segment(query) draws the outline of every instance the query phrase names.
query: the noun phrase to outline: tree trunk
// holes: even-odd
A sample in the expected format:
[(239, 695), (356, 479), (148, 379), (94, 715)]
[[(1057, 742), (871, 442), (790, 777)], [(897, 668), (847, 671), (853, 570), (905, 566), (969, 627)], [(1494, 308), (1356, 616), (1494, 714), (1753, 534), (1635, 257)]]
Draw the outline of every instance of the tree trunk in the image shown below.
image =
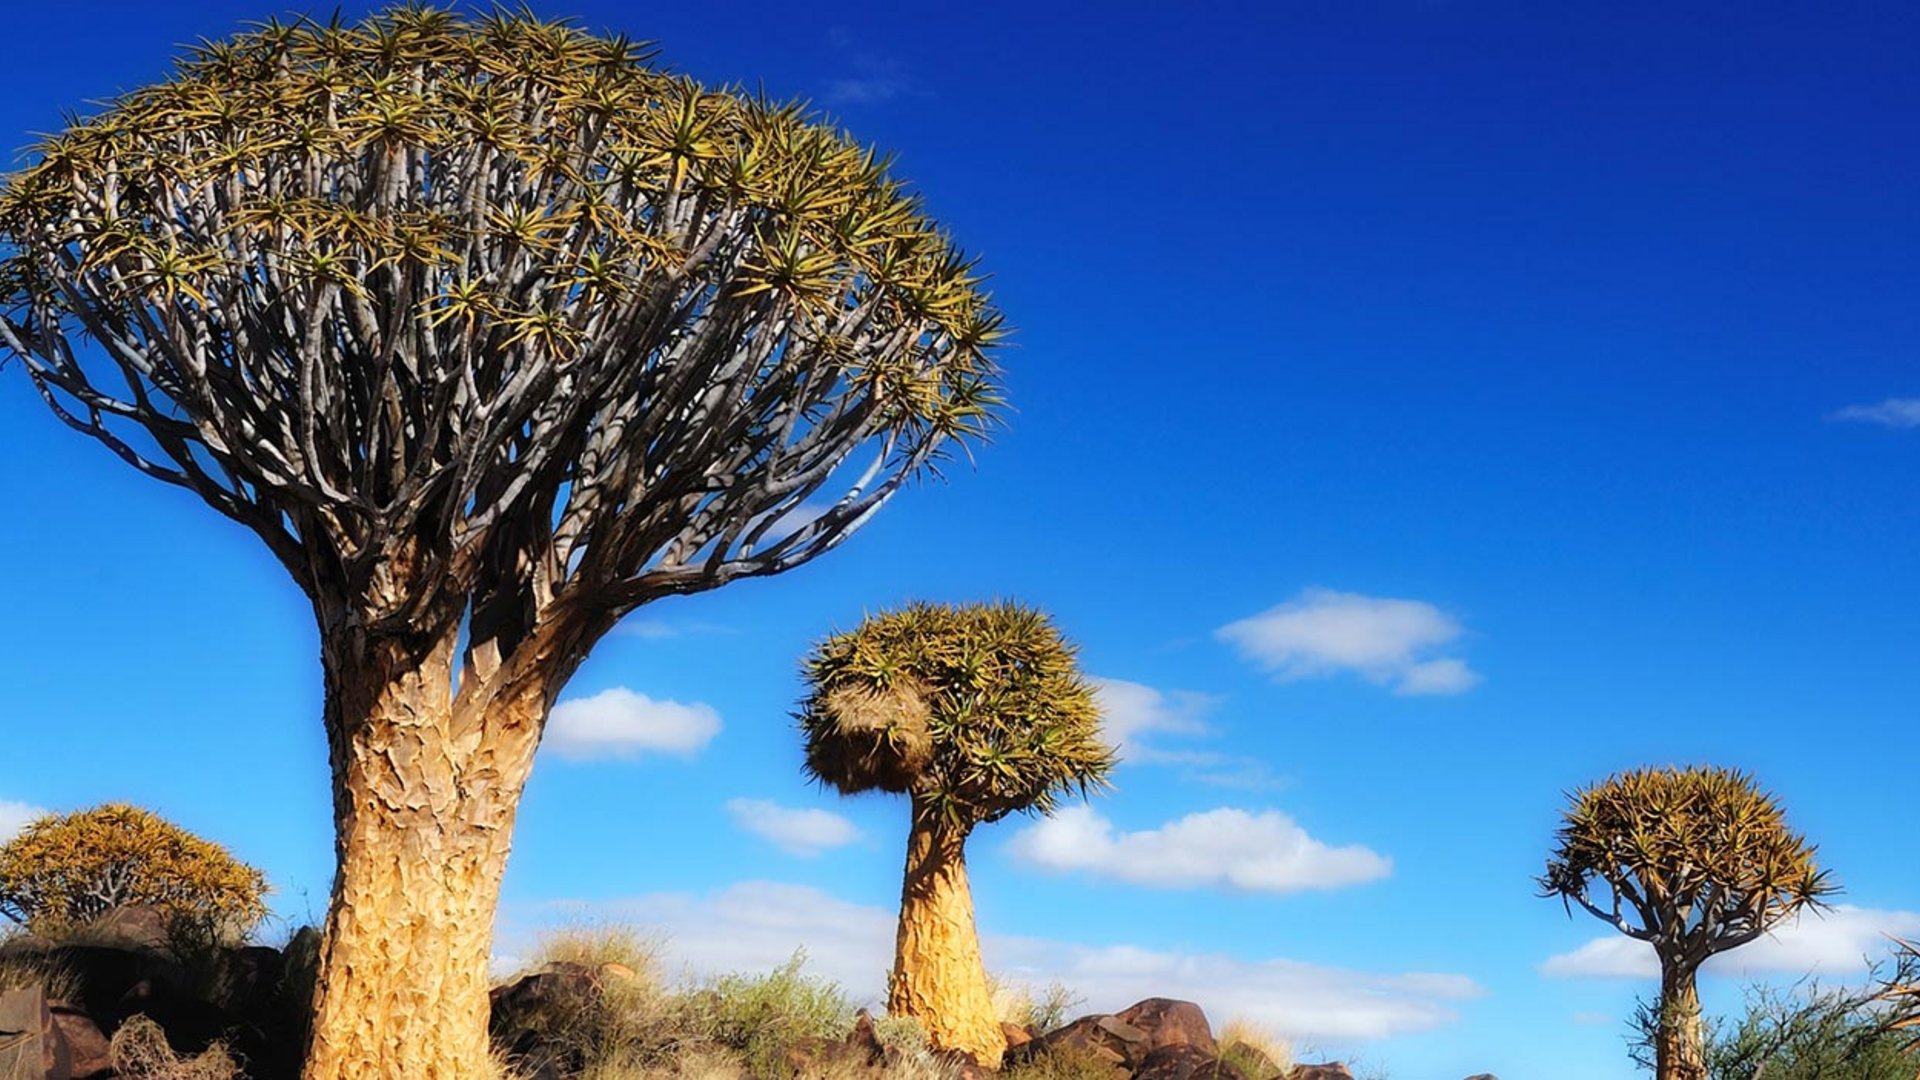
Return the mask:
[(894, 968), (889, 981), (888, 1013), (913, 1017), (922, 1023), (934, 1048), (966, 1052), (987, 1069), (998, 1068), (1006, 1047), (996, 1016), (981, 955), (965, 865), (964, 846), (970, 828), (953, 826), (916, 796), (908, 845)]
[(1708, 1080), (1700, 1007), (1693, 967), (1663, 962), (1662, 980), (1656, 1050), (1656, 1080)]
[(474, 1080), (489, 1075), (487, 1026), (490, 958), (494, 916), (517, 806), (537, 745), (547, 701), (534, 689), (503, 697), (463, 692), (457, 708), (450, 683), (454, 638), (410, 648), (375, 643), (350, 656), (346, 648), (327, 648), (327, 725), (333, 762), (336, 827), (336, 870), (303, 1080)]

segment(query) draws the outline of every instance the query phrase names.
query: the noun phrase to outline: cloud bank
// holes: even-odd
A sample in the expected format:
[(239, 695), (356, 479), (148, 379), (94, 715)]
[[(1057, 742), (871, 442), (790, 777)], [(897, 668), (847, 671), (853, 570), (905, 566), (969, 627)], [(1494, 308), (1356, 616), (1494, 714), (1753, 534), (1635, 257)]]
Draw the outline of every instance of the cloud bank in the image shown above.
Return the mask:
[[(1473, 980), (1457, 974), (1362, 972), (1281, 959), (1250, 959), (1215, 953), (1165, 951), (1126, 945), (1089, 946), (1041, 939), (988, 934), (982, 940), (989, 969), (1028, 983), (1059, 981), (1085, 996), (1087, 1011), (1115, 1011), (1147, 996), (1166, 995), (1198, 1002), (1216, 1020), (1239, 1015), (1295, 1039), (1373, 1040), (1433, 1028), (1453, 1021), (1461, 1004), (1484, 994)], [(649, 927), (664, 935), (665, 955), (694, 975), (768, 971), (805, 947), (809, 972), (837, 981), (857, 999), (878, 1000), (892, 956), (895, 926), (891, 909), (850, 903), (810, 887), (759, 881), (739, 883), (707, 894), (659, 893), (616, 902), (547, 904), (547, 913), (559, 918), (612, 918)]]
[(848, 818), (822, 809), (786, 807), (765, 799), (734, 798), (726, 802), (726, 808), (736, 825), (771, 842), (788, 853), (804, 857), (815, 856), (829, 849), (846, 845), (858, 840), (861, 832)]
[(1381, 598), (1312, 587), (1290, 601), (1220, 628), (1215, 635), (1283, 682), (1355, 673), (1400, 695), (1445, 695), (1465, 692), (1483, 679), (1460, 658), (1434, 654), (1458, 642), (1466, 633), (1459, 622), (1431, 604), (1413, 600)]
[(1057, 872), (1076, 872), (1148, 887), (1174, 889), (1208, 887), (1250, 892), (1282, 893), (1335, 888), (1380, 879), (1391, 873), (1391, 860), (1361, 845), (1333, 847), (1313, 838), (1288, 815), (1271, 810), (1256, 814), (1228, 807), (1188, 815), (1155, 829), (1122, 833), (1090, 806), (1070, 806), (1021, 830), (1009, 844), (1009, 851), (1024, 863)]
[(31, 822), (49, 813), (46, 809), (19, 801), (0, 800), (0, 844), (10, 840)]
[(708, 705), (654, 699), (623, 687), (615, 687), (591, 696), (562, 702), (553, 708), (542, 744), (566, 759), (581, 760), (635, 757), (649, 752), (691, 757), (704, 748), (721, 729), (720, 715)]

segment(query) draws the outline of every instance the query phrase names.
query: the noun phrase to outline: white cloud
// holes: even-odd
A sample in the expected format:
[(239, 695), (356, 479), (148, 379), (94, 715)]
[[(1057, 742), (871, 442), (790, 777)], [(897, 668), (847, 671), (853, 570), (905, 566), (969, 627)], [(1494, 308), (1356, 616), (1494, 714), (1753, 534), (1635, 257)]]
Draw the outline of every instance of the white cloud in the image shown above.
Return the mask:
[(701, 622), (677, 622), (654, 618), (635, 618), (624, 619), (613, 631), (615, 635), (657, 641), (697, 635), (730, 634), (735, 632), (732, 628), (717, 624)]
[(1284, 682), (1353, 672), (1404, 695), (1455, 694), (1477, 685), (1482, 677), (1459, 658), (1430, 655), (1465, 636), (1460, 623), (1433, 605), (1420, 601), (1372, 597), (1311, 587), (1292, 600), (1220, 628), (1215, 635)]
[(1836, 411), (1828, 418), (1834, 420), (1873, 423), (1892, 428), (1909, 428), (1920, 427), (1920, 398), (1890, 398), (1877, 404), (1849, 406)]
[[(1057, 980), (1085, 997), (1087, 1012), (1111, 1012), (1153, 995), (1197, 1001), (1216, 1022), (1240, 1015), (1294, 1039), (1375, 1039), (1441, 1026), (1457, 1018), (1457, 1006), (1484, 993), (1469, 977), (1451, 974), (1362, 972), (1281, 959), (1248, 959), (1221, 954), (1162, 951), (1127, 945), (1094, 946), (986, 933), (982, 945), (988, 969), (1020, 981), (1041, 984)], [(697, 975), (770, 970), (804, 946), (810, 973), (839, 982), (857, 1000), (878, 1001), (893, 952), (896, 919), (892, 910), (846, 902), (812, 887), (745, 881), (706, 895), (654, 894), (623, 901), (547, 905), (550, 912), (569, 918), (618, 919), (654, 929), (666, 938), (665, 956)]]
[(4, 843), (14, 837), (28, 824), (49, 813), (46, 809), (17, 801), (0, 800), (0, 843)]
[(728, 801), (726, 807), (736, 824), (747, 831), (763, 837), (789, 853), (805, 857), (817, 855), (826, 850), (855, 842), (861, 835), (854, 823), (840, 815), (818, 808), (791, 808), (763, 799), (734, 798)]
[(1188, 815), (1156, 829), (1123, 834), (1090, 806), (1070, 806), (1021, 830), (1009, 844), (1010, 853), (1027, 863), (1054, 871), (1081, 871), (1134, 884), (1162, 888), (1220, 887), (1234, 890), (1277, 893), (1333, 888), (1375, 880), (1390, 874), (1391, 861), (1364, 846), (1331, 847), (1315, 839), (1286, 814), (1270, 810), (1256, 815), (1240, 809), (1224, 808)]
[[(1755, 941), (1711, 958), (1703, 967), (1703, 973), (1747, 977), (1769, 974), (1840, 976), (1864, 971), (1872, 959), (1887, 955), (1889, 935), (1911, 938), (1920, 934), (1920, 912), (1872, 909), (1842, 904), (1821, 913), (1803, 913)], [(1570, 952), (1555, 955), (1540, 966), (1542, 974), (1554, 977), (1658, 978), (1659, 968), (1652, 945), (1618, 934), (1596, 938)]]
[(1209, 730), (1199, 715), (1214, 703), (1208, 695), (1185, 691), (1163, 691), (1138, 683), (1114, 678), (1092, 677), (1091, 681), (1102, 716), (1103, 734), (1127, 760), (1152, 760), (1161, 752), (1143, 744), (1143, 737), (1159, 734), (1182, 735), (1205, 735)]
[(690, 756), (703, 748), (722, 729), (719, 714), (708, 705), (654, 699), (623, 687), (616, 687), (585, 698), (563, 701), (553, 708), (545, 734), (545, 744), (564, 757), (577, 760), (628, 757), (653, 752)]

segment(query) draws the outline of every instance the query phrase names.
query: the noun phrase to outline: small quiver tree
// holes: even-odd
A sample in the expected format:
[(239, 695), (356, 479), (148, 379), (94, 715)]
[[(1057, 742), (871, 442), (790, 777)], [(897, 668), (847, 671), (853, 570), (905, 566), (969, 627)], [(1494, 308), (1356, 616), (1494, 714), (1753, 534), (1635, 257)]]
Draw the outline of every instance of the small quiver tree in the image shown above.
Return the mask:
[(84, 926), (122, 905), (148, 905), (163, 911), (185, 929), (232, 939), (244, 936), (264, 917), (266, 884), (260, 871), (236, 859), (222, 846), (200, 838), (146, 810), (125, 804), (107, 804), (93, 809), (43, 817), (31, 823), (0, 848), (0, 914), (38, 934), (53, 936)]
[[(1907, 1054), (1920, 1058), (1920, 942), (1902, 939), (1895, 942), (1898, 958), (1894, 977), (1884, 986), (1881, 996), (1888, 1008), (1889, 1029), (1911, 1034), (1904, 1047)], [(1916, 1064), (1916, 1080), (1920, 1080), (1920, 1064)]]
[(824, 639), (804, 662), (809, 692), (797, 717), (805, 736), (808, 774), (848, 795), (875, 789), (909, 796), (911, 820), (894, 965), (889, 980), (887, 1011), (920, 1020), (935, 1047), (968, 1053), (984, 1066), (997, 1067), (1005, 1050), (979, 948), (965, 863), (965, 844), (973, 828), (1017, 812), (1049, 814), (1062, 795), (1104, 787), (1115, 753), (1103, 740), (1092, 687), (1078, 671), (1074, 650), (1040, 612), (1012, 603), (953, 606), (920, 603), (868, 618), (856, 630)]
[(1541, 882), (1542, 895), (1576, 904), (1631, 938), (1649, 943), (1658, 958), (1662, 977), (1655, 1021), (1656, 1080), (1706, 1080), (1708, 1075), (1696, 980), (1699, 967), (1712, 955), (1746, 944), (1801, 910), (1817, 906), (1836, 889), (1815, 863), (1813, 846), (1788, 828), (1781, 807), (1745, 774), (1721, 768), (1648, 768), (1629, 771), (1572, 794)]
[(596, 641), (639, 604), (791, 569), (834, 547), (907, 481), (991, 420), (999, 318), (964, 258), (875, 154), (791, 108), (658, 71), (636, 43), (504, 11), (481, 19), (409, 5), (355, 22), (278, 22), (193, 50), (169, 80), (131, 92), (42, 142), (0, 195), (0, 341), (60, 418), (152, 477), (185, 488), (260, 538), (310, 600), (318, 624), (336, 823), (336, 864), (306, 1076), (311, 1080), (465, 1079), (486, 1070), (487, 956), (514, 817), (551, 705)]

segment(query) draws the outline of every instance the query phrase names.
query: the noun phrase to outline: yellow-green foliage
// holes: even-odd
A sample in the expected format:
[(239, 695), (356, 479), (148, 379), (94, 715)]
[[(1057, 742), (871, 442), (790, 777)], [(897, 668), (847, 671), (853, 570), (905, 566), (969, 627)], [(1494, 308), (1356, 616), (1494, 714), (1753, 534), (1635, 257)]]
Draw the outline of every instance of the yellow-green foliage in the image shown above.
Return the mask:
[(1042, 612), (1014, 603), (950, 605), (919, 603), (867, 618), (856, 630), (831, 636), (817, 645), (803, 664), (809, 692), (797, 716), (806, 739), (806, 768), (817, 778), (849, 794), (871, 789), (908, 793), (962, 825), (992, 821), (1015, 811), (1049, 813), (1063, 794), (1102, 786), (1115, 761), (1113, 749), (1103, 741), (1092, 687), (1077, 669), (1075, 651)]
[(0, 848), (0, 912), (42, 934), (70, 931), (123, 904), (154, 905), (196, 925), (245, 932), (264, 916), (265, 879), (259, 871), (235, 859), (225, 848), (197, 837), (145, 810), (125, 804), (108, 804), (93, 809), (38, 819)]
[(1023, 1058), (1002, 1073), (1004, 1080), (1122, 1080), (1128, 1075), (1125, 1067), (1099, 1055), (1090, 1049), (1067, 1044), (1063, 1044), (1039, 1051)]
[(853, 1025), (855, 1007), (837, 984), (804, 974), (805, 952), (798, 950), (788, 962), (767, 975), (730, 974), (713, 980), (688, 997), (691, 1028), (715, 1043), (740, 1053), (751, 1076), (767, 1078), (780, 1077), (786, 1051), (803, 1038), (844, 1038)]
[(1814, 847), (1787, 826), (1781, 806), (1744, 774), (1723, 768), (1647, 768), (1626, 772), (1573, 794), (1542, 880), (1543, 893), (1577, 903), (1630, 936), (1652, 942), (1672, 959), (1689, 958), (1695, 966), (1708, 955), (1751, 941), (1784, 918), (1834, 892), (1827, 874), (1816, 866)]
[(1043, 987), (989, 975), (989, 983), (997, 1018), (1000, 1022), (1028, 1029), (1037, 1034), (1044, 1034), (1058, 1028), (1071, 1018), (1069, 1014), (1084, 1003), (1084, 998), (1056, 980)]

